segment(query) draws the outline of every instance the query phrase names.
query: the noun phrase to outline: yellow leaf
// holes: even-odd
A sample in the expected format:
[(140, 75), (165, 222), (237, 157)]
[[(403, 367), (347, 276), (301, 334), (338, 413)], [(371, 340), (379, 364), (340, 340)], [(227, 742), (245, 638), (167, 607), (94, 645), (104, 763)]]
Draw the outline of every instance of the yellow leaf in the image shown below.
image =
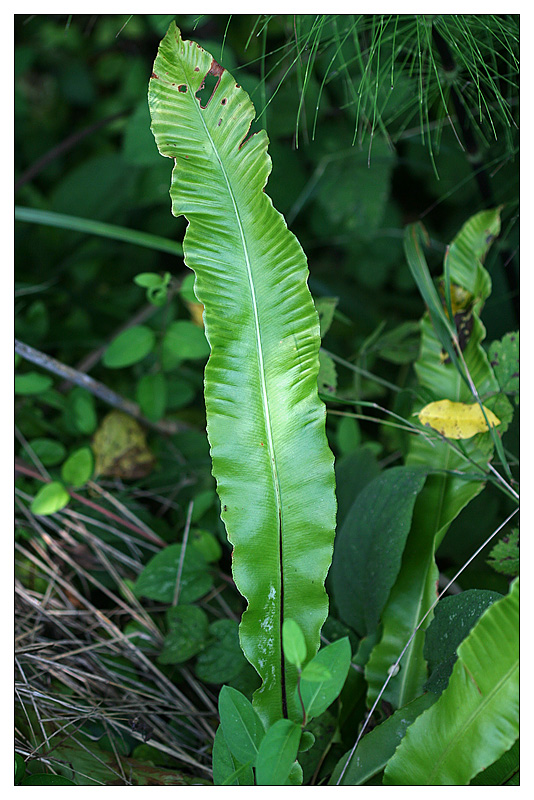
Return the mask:
[(155, 460), (153, 455), (147, 446), (144, 430), (135, 419), (120, 411), (114, 410), (106, 415), (94, 435), (92, 444), (95, 457), (95, 475), (106, 475), (128, 479), (134, 479), (146, 476), (153, 470)]
[[(451, 439), (467, 439), (479, 433), (488, 431), (488, 426), (478, 403), (469, 404), (449, 401), (445, 399), (430, 403), (419, 412), (418, 416), (421, 423), (438, 431), (444, 436)], [(492, 411), (483, 406), (486, 417), (491, 426), (499, 426), (501, 422)]]

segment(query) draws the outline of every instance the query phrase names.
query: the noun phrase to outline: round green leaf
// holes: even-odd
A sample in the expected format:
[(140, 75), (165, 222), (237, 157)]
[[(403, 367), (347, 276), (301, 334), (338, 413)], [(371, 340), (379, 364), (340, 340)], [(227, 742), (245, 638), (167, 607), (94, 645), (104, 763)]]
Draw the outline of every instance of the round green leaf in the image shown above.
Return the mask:
[(203, 648), (208, 635), (208, 617), (202, 609), (194, 605), (172, 606), (167, 612), (167, 621), (169, 632), (165, 638), (163, 648), (158, 660), (161, 664), (174, 664), (183, 663), (198, 653)]
[(158, 288), (165, 284), (164, 279), (159, 274), (155, 273), (140, 273), (134, 277), (134, 283), (142, 287), (147, 288)]
[(217, 684), (228, 683), (238, 676), (241, 671), (246, 667), (247, 663), (240, 647), (237, 623), (231, 620), (218, 620), (210, 626), (210, 634), (214, 637), (214, 641), (199, 654), (194, 670), (197, 677), (204, 682)]
[(163, 352), (162, 357), (164, 368), (169, 369), (181, 361), (192, 359), (206, 358), (209, 354), (210, 350), (209, 345), (206, 339), (203, 329), (191, 322), (186, 320), (177, 320), (170, 325), (165, 334), (163, 341)]
[(68, 426), (78, 433), (89, 435), (95, 431), (97, 426), (97, 417), (94, 397), (86, 390), (80, 387), (75, 387), (69, 394), (64, 414), (65, 419)]
[(102, 361), (106, 367), (115, 369), (129, 366), (142, 360), (153, 349), (156, 339), (154, 331), (146, 326), (142, 325), (136, 325), (124, 331), (113, 340), (105, 352)]
[(282, 633), (283, 651), (288, 662), (300, 669), (303, 662), (305, 661), (307, 653), (306, 641), (302, 630), (296, 621), (292, 619), (287, 619), (283, 621)]
[[(135, 587), (135, 594), (139, 597), (143, 596), (164, 603), (172, 603), (174, 598), (182, 550), (182, 544), (175, 544), (164, 548), (150, 560), (136, 582)], [(203, 596), (211, 589), (213, 582), (207, 562), (200, 552), (188, 545), (183, 559), (179, 595), (180, 602), (184, 604), (191, 603)]]
[(315, 735), (310, 731), (303, 731), (301, 739), (299, 746), (299, 752), (305, 752), (309, 750), (313, 746), (315, 742)]
[(15, 394), (24, 395), (30, 395), (39, 394), (45, 391), (51, 387), (54, 382), (50, 376), (32, 371), (21, 375), (15, 375)]
[(31, 504), (30, 508), (33, 514), (44, 516), (52, 514), (60, 510), (68, 504), (70, 497), (68, 493), (60, 482), (52, 482), (41, 487)]
[(62, 466), (61, 474), (64, 481), (76, 488), (83, 486), (92, 476), (94, 468), (94, 459), (91, 447), (85, 446), (74, 451), (68, 458)]
[(190, 532), (190, 542), (194, 548), (198, 550), (204, 557), (208, 563), (218, 562), (222, 555), (222, 548), (220, 543), (216, 537), (210, 531), (198, 529), (195, 529)]
[(162, 418), (166, 408), (167, 392), (167, 386), (165, 376), (161, 372), (154, 374), (144, 375), (139, 381), (137, 385), (137, 400), (144, 415), (149, 419), (153, 421), (157, 421)]
[(53, 466), (61, 462), (64, 458), (66, 454), (66, 449), (62, 443), (52, 439), (44, 438), (38, 438), (30, 440), (29, 444), (34, 453), (44, 466)]

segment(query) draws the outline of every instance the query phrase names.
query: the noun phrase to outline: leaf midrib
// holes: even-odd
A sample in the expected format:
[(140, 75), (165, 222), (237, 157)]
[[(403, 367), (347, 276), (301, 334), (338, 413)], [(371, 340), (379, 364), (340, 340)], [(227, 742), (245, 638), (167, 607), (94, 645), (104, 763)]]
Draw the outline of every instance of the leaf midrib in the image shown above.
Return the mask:
[[(470, 715), (463, 725), (457, 735), (453, 737), (436, 762), (426, 785), (433, 785), (432, 780), (437, 773), (450, 752), (469, 731), (470, 726), (475, 723), (477, 719), (510, 679), (514, 673), (518, 668), (518, 661), (516, 660), (489, 693), (485, 696), (481, 702)], [(467, 670), (467, 668), (461, 661), (459, 663)]]
[[(237, 203), (229, 177), (217, 148), (204, 119), (200, 106), (193, 100), (197, 112), (207, 137), (219, 164), (232, 204), (240, 235), (245, 261), (254, 317), (255, 336), (257, 351), (263, 409), (265, 420), (272, 480), (275, 492), (276, 512), (278, 523), (278, 538), (280, 581), (280, 610), (279, 621), (281, 633), (284, 617), (283, 598), (284, 600), (282, 521), (282, 509), (280, 484), (273, 438), (271, 416), (266, 382), (264, 360), (257, 300), (248, 248), (244, 230)], [(280, 642), (282, 695), (283, 715), (287, 715), (285, 691), (285, 674), (283, 650)], [(196, 99), (195, 94), (186, 77), (189, 89), (189, 96)]]

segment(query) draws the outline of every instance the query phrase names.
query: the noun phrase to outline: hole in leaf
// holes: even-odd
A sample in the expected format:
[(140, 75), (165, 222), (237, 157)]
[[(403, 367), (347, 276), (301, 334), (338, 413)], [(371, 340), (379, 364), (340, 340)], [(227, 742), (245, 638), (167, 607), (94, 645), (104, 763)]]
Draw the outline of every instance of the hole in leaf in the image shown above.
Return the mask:
[(182, 84), (178, 86), (178, 91), (183, 92), (181, 93), (186, 93), (187, 91), (187, 86)]
[(201, 107), (205, 109), (219, 81), (219, 77), (208, 73), (205, 78), (199, 90), (197, 91), (195, 96), (199, 99)]

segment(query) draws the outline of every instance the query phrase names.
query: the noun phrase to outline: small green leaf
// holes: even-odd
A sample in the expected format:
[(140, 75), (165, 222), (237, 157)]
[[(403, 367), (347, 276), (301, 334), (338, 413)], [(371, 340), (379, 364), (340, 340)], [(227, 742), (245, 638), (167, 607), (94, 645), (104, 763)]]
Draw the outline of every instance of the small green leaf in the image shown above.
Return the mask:
[(301, 739), (299, 746), (299, 752), (305, 752), (309, 750), (313, 746), (315, 742), (315, 735), (310, 731), (303, 731)]
[(295, 761), (292, 766), (288, 777), (284, 785), (302, 785), (304, 779), (303, 770), (299, 762)]
[(307, 651), (305, 638), (301, 628), (295, 620), (291, 619), (287, 619), (283, 621), (282, 634), (282, 639), (284, 655), (288, 662), (300, 669), (306, 658)]
[(244, 764), (248, 762), (255, 763), (259, 746), (265, 734), (263, 723), (248, 699), (237, 690), (224, 685), (219, 695), (219, 714), (225, 740), (231, 752), (240, 763)]
[[(307, 719), (318, 716), (325, 711), (338, 696), (344, 685), (351, 662), (351, 650), (349, 639), (346, 637), (331, 644), (319, 651), (315, 657), (307, 664), (302, 673), (300, 688), (301, 695), (305, 710)], [(311, 681), (306, 679), (306, 675), (316, 670), (318, 666), (329, 673), (328, 677), (318, 681)]]
[(195, 388), (183, 377), (170, 374), (167, 377), (167, 409), (168, 411), (182, 408), (190, 403), (195, 396)]
[[(182, 544), (177, 544), (166, 547), (154, 556), (148, 563), (137, 579), (134, 590), (137, 597), (143, 596), (164, 603), (172, 603), (175, 595), (182, 550)], [(211, 589), (213, 583), (208, 564), (200, 553), (188, 544), (183, 560), (180, 578), (180, 585), (179, 598), (181, 603), (186, 604), (191, 603), (203, 596)]]
[(150, 374), (142, 376), (137, 385), (137, 400), (140, 406), (142, 413), (149, 419), (154, 422), (160, 420), (163, 416), (165, 412), (167, 397), (167, 385), (165, 376), (160, 372), (154, 374)]
[(61, 472), (61, 476), (64, 482), (76, 488), (80, 488), (92, 477), (94, 469), (94, 460), (93, 453), (90, 447), (84, 446), (72, 452), (62, 466)]
[(170, 324), (163, 339), (162, 356), (162, 362), (164, 369), (171, 369), (183, 360), (207, 358), (210, 351), (203, 329), (188, 320), (178, 320)]
[(208, 563), (213, 563), (218, 561), (222, 555), (222, 548), (218, 539), (209, 530), (194, 529), (190, 531), (189, 540), (192, 546), (202, 554)]
[(194, 669), (195, 675), (205, 683), (221, 684), (233, 681), (247, 665), (239, 643), (238, 626), (233, 620), (224, 619), (213, 622), (208, 631), (213, 639), (198, 656)]
[(297, 756), (301, 733), (301, 727), (296, 723), (287, 719), (280, 719), (271, 726), (260, 743), (256, 761), (256, 777), (257, 785), (284, 785), (290, 773)]
[(134, 277), (134, 283), (141, 287), (146, 288), (158, 288), (166, 285), (166, 282), (162, 276), (156, 273), (140, 273)]
[(76, 387), (68, 394), (67, 403), (64, 412), (64, 417), (69, 428), (79, 433), (86, 435), (90, 435), (96, 430), (98, 422), (95, 405), (94, 397), (86, 390), (80, 387)]
[(68, 493), (60, 482), (52, 482), (45, 485), (40, 488), (31, 504), (30, 509), (34, 514), (42, 516), (53, 514), (65, 507), (69, 503), (70, 497)]
[(106, 367), (115, 369), (130, 366), (140, 361), (148, 355), (154, 347), (156, 339), (154, 331), (148, 327), (143, 325), (137, 325), (129, 328), (121, 333), (114, 339), (106, 350), (103, 357), (102, 362)]
[(66, 454), (66, 449), (62, 443), (48, 438), (37, 438), (29, 441), (29, 445), (34, 453), (44, 466), (54, 466), (62, 461)]
[(208, 616), (200, 607), (193, 605), (180, 605), (168, 609), (166, 615), (169, 632), (165, 638), (162, 651), (158, 659), (161, 664), (176, 664), (185, 662), (202, 650), (208, 636)]
[(19, 375), (15, 375), (15, 394), (24, 395), (33, 395), (42, 393), (51, 387), (54, 382), (50, 376), (32, 371)]

